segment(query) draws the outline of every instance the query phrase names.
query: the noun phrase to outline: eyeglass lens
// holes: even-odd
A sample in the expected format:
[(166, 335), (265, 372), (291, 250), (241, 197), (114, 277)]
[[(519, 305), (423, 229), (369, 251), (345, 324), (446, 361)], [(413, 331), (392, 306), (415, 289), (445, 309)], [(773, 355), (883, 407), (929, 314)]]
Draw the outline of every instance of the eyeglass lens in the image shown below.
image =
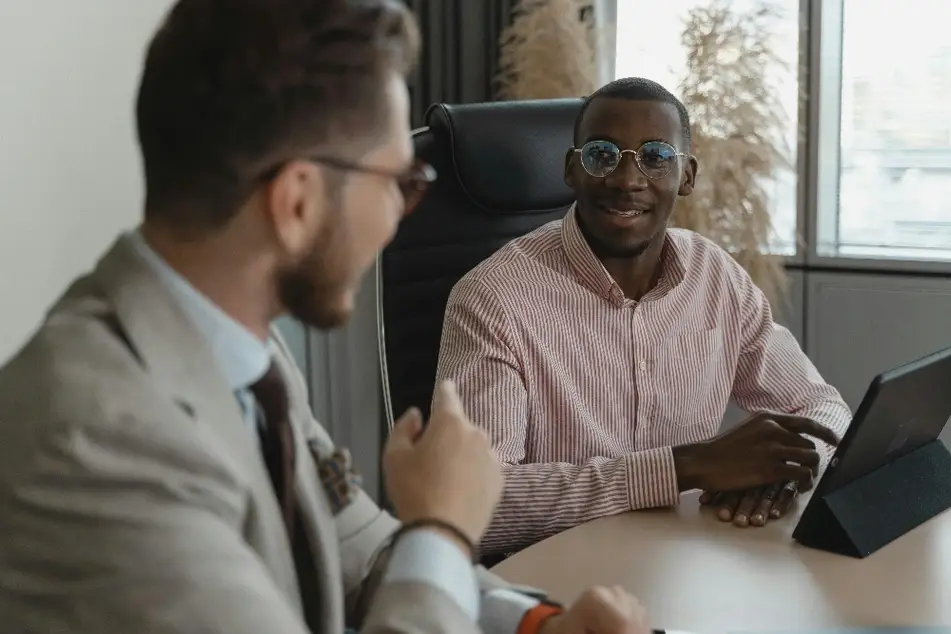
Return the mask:
[(435, 169), (428, 164), (418, 160), (409, 171), (397, 180), (404, 200), (404, 215), (408, 215), (418, 207), (429, 187), (436, 179), (437, 175)]
[[(606, 177), (616, 169), (622, 160), (624, 152), (613, 142), (600, 140), (594, 140), (585, 143), (580, 152), (582, 165), (588, 174), (595, 177)], [(666, 143), (658, 141), (651, 141), (644, 144), (634, 152), (635, 161), (641, 171), (649, 178), (655, 179), (666, 176), (673, 168), (678, 156), (675, 148)]]

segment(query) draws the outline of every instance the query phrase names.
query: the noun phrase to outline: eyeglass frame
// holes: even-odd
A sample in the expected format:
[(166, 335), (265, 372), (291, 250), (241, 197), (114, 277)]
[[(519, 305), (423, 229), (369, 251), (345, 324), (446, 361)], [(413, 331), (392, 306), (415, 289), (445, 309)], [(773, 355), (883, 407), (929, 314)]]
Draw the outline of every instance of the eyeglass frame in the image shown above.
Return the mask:
[[(413, 163), (407, 170), (400, 172), (366, 165), (332, 157), (320, 156), (313, 156), (302, 159), (313, 163), (341, 171), (361, 173), (394, 179), (404, 199), (404, 216), (409, 214), (418, 206), (428, 189), (438, 178), (438, 174), (433, 166), (420, 159), (415, 159)], [(262, 180), (272, 180), (288, 162), (284, 162), (265, 172), (262, 176)], [(416, 194), (416, 198), (410, 205), (407, 199), (406, 185), (411, 185)], [(419, 172), (415, 178), (413, 172)]]
[(592, 174), (584, 164), (583, 157), (579, 159), (582, 167), (588, 175), (594, 178), (605, 178), (614, 173), (621, 164), (625, 154), (629, 153), (634, 155), (635, 164), (643, 175), (649, 179), (654, 180), (660, 179), (669, 175), (673, 169), (673, 165), (662, 175), (652, 176), (645, 171), (638, 157), (638, 152), (647, 145), (653, 143), (665, 145), (674, 151), (674, 156), (678, 158), (685, 157), (696, 160), (694, 155), (677, 151), (676, 147), (669, 143), (657, 140), (647, 141), (642, 144), (636, 149), (621, 149), (619, 145), (613, 141), (606, 139), (593, 139), (586, 142), (579, 148), (572, 146), (573, 153), (581, 155), (585, 147), (592, 143), (609, 143), (617, 147), (620, 154), (617, 164), (608, 172), (602, 175), (598, 175)]

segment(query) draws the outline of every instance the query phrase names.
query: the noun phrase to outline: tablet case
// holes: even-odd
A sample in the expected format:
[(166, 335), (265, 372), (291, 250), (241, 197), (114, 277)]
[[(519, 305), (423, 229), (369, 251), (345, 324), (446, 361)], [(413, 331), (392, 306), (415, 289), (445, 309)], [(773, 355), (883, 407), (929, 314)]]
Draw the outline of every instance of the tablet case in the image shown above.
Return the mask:
[(951, 507), (951, 454), (941, 440), (936, 439), (914, 450), (810, 503), (814, 508), (809, 516), (800, 521), (793, 534), (794, 539), (805, 546), (857, 558), (864, 558)]

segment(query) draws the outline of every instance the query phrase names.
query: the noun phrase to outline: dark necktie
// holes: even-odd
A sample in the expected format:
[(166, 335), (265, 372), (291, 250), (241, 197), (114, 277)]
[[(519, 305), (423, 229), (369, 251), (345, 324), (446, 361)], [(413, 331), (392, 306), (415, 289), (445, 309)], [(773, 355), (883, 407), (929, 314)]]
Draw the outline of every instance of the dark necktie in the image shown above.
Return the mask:
[(265, 420), (265, 425), (258, 428), (261, 441), (262, 451), (274, 490), (281, 507), (288, 536), (292, 544), (296, 528), (295, 521), (296, 504), (294, 471), (295, 459), (294, 442), (289, 417), (289, 403), (286, 385), (278, 367), (273, 361), (266, 374), (249, 388), (259, 404)]
[(291, 550), (306, 621), (315, 632), (318, 625), (322, 623), (323, 612), (321, 602), (317, 600), (322, 591), (308, 537), (303, 524), (301, 514), (297, 512), (297, 501), (295, 493), (295, 451), (289, 413), (289, 399), (285, 382), (276, 364), (272, 363), (266, 374), (250, 388), (265, 418), (265, 426), (258, 426), (262, 451), (275, 492), (280, 504)]

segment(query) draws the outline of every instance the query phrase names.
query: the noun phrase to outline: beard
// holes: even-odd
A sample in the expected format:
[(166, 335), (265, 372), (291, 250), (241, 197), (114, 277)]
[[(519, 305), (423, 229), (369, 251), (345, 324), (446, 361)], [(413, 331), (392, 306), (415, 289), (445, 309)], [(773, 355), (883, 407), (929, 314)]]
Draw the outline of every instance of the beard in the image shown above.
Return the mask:
[(594, 254), (599, 258), (620, 259), (635, 259), (641, 256), (651, 245), (653, 237), (633, 244), (620, 242), (598, 236), (588, 224), (583, 213), (579, 213), (580, 209), (576, 214), (576, 221), (583, 236)]
[(643, 255), (651, 245), (651, 240), (644, 241), (634, 244), (616, 244), (596, 236), (579, 216), (578, 221), (579, 228), (583, 236), (594, 254), (599, 258), (618, 259), (635, 259)]
[(327, 231), (317, 237), (311, 247), (302, 259), (279, 273), (278, 284), (279, 299), (288, 314), (306, 326), (327, 330), (343, 326), (353, 313), (353, 289), (349, 281), (347, 259), (333, 246), (343, 244), (337, 228), (329, 226)]

